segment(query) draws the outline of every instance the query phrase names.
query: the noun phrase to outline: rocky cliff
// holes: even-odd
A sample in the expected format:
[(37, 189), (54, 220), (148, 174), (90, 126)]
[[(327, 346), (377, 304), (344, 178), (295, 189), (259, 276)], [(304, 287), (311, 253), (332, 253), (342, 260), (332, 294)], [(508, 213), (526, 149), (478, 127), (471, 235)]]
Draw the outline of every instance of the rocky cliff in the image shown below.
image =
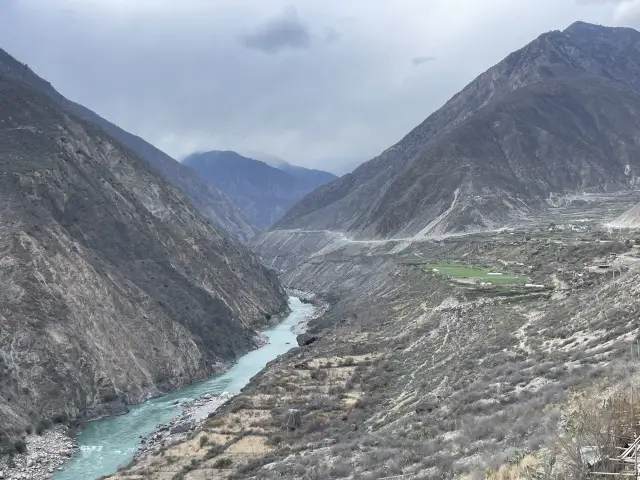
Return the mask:
[(286, 297), (275, 273), (262, 265), (256, 256), (199, 213), (179, 190), (169, 184), (140, 157), (91, 124), (69, 114), (46, 95), (16, 79), (0, 75), (0, 444), (8, 448), (8, 439), (39, 423), (92, 418), (121, 410), (125, 405), (213, 374), (221, 363), (233, 359), (255, 346), (256, 329), (264, 327), (274, 315), (287, 309)]
[(225, 195), (213, 186), (204, 181), (194, 172), (141, 138), (123, 130), (85, 107), (69, 100), (57, 92), (48, 82), (37, 75), (25, 65), (19, 62), (6, 52), (0, 49), (0, 73), (19, 79), (44, 93), (66, 111), (99, 127), (123, 145), (131, 149), (156, 169), (168, 181), (180, 189), (203, 214), (243, 242), (247, 242), (257, 234), (258, 230), (241, 210)]
[(242, 156), (232, 151), (211, 151), (191, 155), (184, 160), (184, 164), (190, 166), (205, 180), (228, 195), (258, 227), (267, 228), (282, 216), (298, 200), (319, 186), (335, 178), (331, 173), (313, 170), (286, 164), (277, 167), (271, 166), (264, 162)]
[(553, 207), (589, 193), (609, 193), (636, 189), (640, 169), (640, 146), (636, 132), (640, 124), (640, 33), (632, 29), (602, 27), (578, 22), (565, 30), (546, 33), (482, 74), (395, 145), (349, 174), (321, 187), (300, 201), (273, 227), (279, 229), (321, 229), (345, 231), (361, 238), (418, 237), (520, 224), (532, 213)]

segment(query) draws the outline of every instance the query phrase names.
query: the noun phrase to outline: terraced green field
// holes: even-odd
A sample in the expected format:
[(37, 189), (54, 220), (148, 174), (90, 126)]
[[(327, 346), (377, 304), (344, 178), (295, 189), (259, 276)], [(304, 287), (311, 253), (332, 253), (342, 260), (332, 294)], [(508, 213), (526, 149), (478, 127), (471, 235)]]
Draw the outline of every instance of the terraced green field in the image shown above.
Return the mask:
[(461, 280), (487, 282), (494, 284), (523, 284), (527, 282), (529, 278), (507, 274), (497, 275), (491, 275), (488, 273), (503, 273), (496, 270), (472, 267), (462, 265), (448, 264), (425, 264), (424, 268), (429, 271), (445, 275), (455, 280)]

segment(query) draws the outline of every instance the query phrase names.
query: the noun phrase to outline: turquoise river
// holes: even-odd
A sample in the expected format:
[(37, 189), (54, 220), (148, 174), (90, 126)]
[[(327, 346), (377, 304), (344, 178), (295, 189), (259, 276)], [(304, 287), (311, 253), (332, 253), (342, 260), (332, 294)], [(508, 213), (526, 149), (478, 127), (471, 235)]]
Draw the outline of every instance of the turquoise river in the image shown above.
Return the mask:
[(167, 423), (181, 412), (181, 407), (174, 404), (177, 399), (181, 402), (188, 401), (207, 393), (238, 392), (270, 361), (297, 345), (296, 335), (290, 330), (314, 312), (313, 305), (302, 303), (297, 297), (290, 297), (289, 302), (291, 313), (277, 326), (264, 332), (270, 340), (268, 344), (241, 357), (226, 373), (189, 386), (166, 395), (131, 407), (130, 412), (125, 415), (110, 417), (89, 423), (78, 437), (79, 451), (65, 466), (64, 470), (56, 473), (53, 480), (93, 480), (101, 476), (115, 472), (118, 467), (129, 462), (140, 445), (140, 437), (149, 435), (159, 423)]

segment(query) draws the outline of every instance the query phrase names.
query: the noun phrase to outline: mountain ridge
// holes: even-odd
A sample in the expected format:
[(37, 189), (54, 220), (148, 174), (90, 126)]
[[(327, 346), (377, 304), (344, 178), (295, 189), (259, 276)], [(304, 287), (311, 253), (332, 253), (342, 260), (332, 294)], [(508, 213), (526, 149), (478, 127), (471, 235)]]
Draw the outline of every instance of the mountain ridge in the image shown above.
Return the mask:
[(185, 158), (182, 163), (192, 168), (205, 180), (228, 195), (258, 227), (267, 228), (283, 215), (295, 201), (327, 181), (336, 177), (330, 173), (298, 167), (288, 164), (279, 168), (262, 161), (246, 157), (234, 151), (214, 151), (195, 153)]
[[(561, 147), (572, 161), (584, 153), (570, 150), (572, 138), (564, 137), (562, 122), (575, 120), (576, 112), (584, 115), (573, 134), (577, 136), (581, 129), (602, 138), (598, 129), (609, 128), (613, 137), (605, 141), (622, 145), (618, 153), (628, 160), (631, 173), (628, 183), (616, 181), (618, 189), (634, 188), (640, 166), (634, 156), (638, 146), (631, 134), (617, 135), (616, 129), (623, 128), (619, 115), (637, 124), (635, 91), (640, 83), (640, 33), (632, 29), (613, 29), (576, 22), (563, 32), (554, 31), (543, 34), (481, 74), (398, 142), (352, 172), (318, 189), (299, 201), (272, 229), (308, 228), (346, 231), (363, 239), (412, 234), (433, 235), (485, 229), (517, 222), (531, 209), (546, 208), (544, 198), (521, 191), (514, 195), (522, 185), (521, 171), (509, 173), (509, 197), (491, 194), (473, 199), (481, 189), (491, 189), (493, 180), (503, 184), (505, 171), (495, 171), (493, 177), (470, 177), (479, 172), (469, 167), (487, 165), (486, 157), (471, 158), (469, 154), (479, 142), (490, 151), (495, 141), (507, 147), (497, 150), (507, 165), (516, 165), (521, 169), (540, 155), (548, 163), (544, 179), (525, 179), (533, 186), (546, 182), (546, 187), (537, 189), (543, 195), (559, 196), (579, 192), (581, 187), (598, 191), (607, 190), (613, 179), (604, 177), (557, 186), (549, 172), (552, 164), (561, 165), (561, 160), (550, 144), (550, 138), (561, 142)], [(560, 87), (562, 79), (569, 81), (592, 79), (592, 84), (582, 83), (586, 94), (593, 89), (599, 89), (590, 111), (580, 110), (579, 102), (572, 103), (570, 112), (557, 105), (543, 104), (544, 111), (534, 111), (523, 100), (518, 104), (529, 112), (529, 123), (544, 118), (544, 132), (529, 129), (525, 137), (516, 132), (523, 123), (518, 117), (519, 112), (509, 110), (500, 99), (521, 90), (520, 94), (540, 97), (546, 83), (551, 91)], [(513, 130), (485, 129), (485, 135), (480, 139), (467, 127), (475, 116), (488, 123), (490, 115), (497, 116), (494, 104), (501, 105), (501, 117)], [(605, 100), (609, 93), (619, 96), (622, 87), (635, 104), (614, 113)], [(458, 146), (447, 145), (443, 137), (455, 131)], [(600, 156), (597, 170), (606, 164), (614, 146)], [(591, 154), (600, 147), (584, 141), (582, 145)], [(436, 152), (448, 154), (447, 162), (438, 160)], [(591, 168), (578, 162), (571, 168)], [(519, 148), (524, 144), (530, 144), (526, 150)], [(453, 195), (458, 188), (461, 196)]]
[(275, 272), (263, 266), (258, 257), (204, 217), (178, 188), (167, 182), (157, 170), (95, 125), (68, 113), (43, 92), (11, 76), (0, 75), (0, 326), (0, 452), (12, 451), (12, 440), (39, 422), (57, 418), (78, 422), (125, 411), (125, 404), (136, 403), (211, 375), (256, 345), (256, 330), (269, 324), (271, 316), (287, 310), (286, 295)]
[(258, 234), (258, 230), (241, 211), (226, 195), (200, 179), (194, 172), (180, 164), (179, 162), (138, 136), (130, 133), (110, 122), (91, 110), (64, 97), (47, 81), (40, 77), (25, 64), (21, 63), (4, 50), (0, 49), (0, 73), (16, 78), (41, 91), (67, 111), (99, 127), (123, 145), (135, 152), (160, 172), (165, 178), (184, 192), (201, 212), (212, 221), (221, 226), (245, 243)]

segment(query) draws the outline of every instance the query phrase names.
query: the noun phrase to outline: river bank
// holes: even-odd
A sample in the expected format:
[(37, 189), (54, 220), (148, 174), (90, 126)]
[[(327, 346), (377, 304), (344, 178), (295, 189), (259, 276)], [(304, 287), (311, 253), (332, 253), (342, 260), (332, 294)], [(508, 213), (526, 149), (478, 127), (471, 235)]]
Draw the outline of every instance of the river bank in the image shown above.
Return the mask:
[(309, 324), (315, 320), (323, 316), (330, 308), (330, 304), (326, 300), (314, 293), (290, 288), (286, 288), (288, 295), (299, 298), (304, 303), (308, 303), (314, 305), (315, 309), (313, 314), (306, 318), (298, 324), (294, 326), (291, 330), (294, 334), (299, 335), (304, 334), (309, 328)]
[(208, 393), (191, 401), (180, 404), (183, 409), (181, 414), (166, 424), (159, 424), (151, 435), (145, 438), (141, 439), (141, 446), (135, 454), (133, 458), (134, 461), (144, 456), (152, 454), (164, 448), (186, 440), (202, 421), (212, 414), (222, 405), (235, 395), (228, 392), (224, 392), (218, 395)]
[[(183, 410), (181, 414), (166, 424), (159, 424), (153, 432), (141, 441), (141, 446), (133, 457), (134, 462), (154, 453), (160, 450), (185, 441), (191, 437), (196, 430), (223, 405), (236, 395), (228, 392), (224, 392), (218, 395), (207, 393), (192, 401), (182, 404)], [(290, 330), (295, 336), (305, 333), (310, 323), (324, 314), (329, 308), (330, 304), (313, 293), (292, 289), (286, 289), (289, 296), (299, 298), (302, 303), (314, 305), (314, 312), (306, 316), (299, 322), (291, 326)], [(264, 346), (268, 344), (269, 338), (265, 335), (261, 335), (265, 340)], [(296, 346), (290, 342), (292, 348)]]
[(0, 479), (7, 480), (42, 480), (51, 479), (56, 471), (62, 469), (63, 464), (72, 456), (77, 446), (75, 439), (71, 438), (66, 427), (60, 425), (46, 431), (41, 435), (31, 434), (25, 438), (26, 453), (0, 459)]
[[(84, 427), (89, 430), (88, 436), (84, 430), (79, 437), (69, 436), (68, 429), (61, 425), (46, 431), (41, 435), (30, 435), (25, 438), (27, 452), (0, 459), (0, 480), (55, 479), (63, 480), (92, 477), (80, 477), (66, 474), (66, 464), (74, 464), (76, 457), (100, 457), (105, 450), (100, 437), (110, 435), (117, 432), (102, 432), (97, 426), (107, 423), (125, 424), (135, 417), (137, 422), (143, 421), (140, 417), (146, 406), (162, 403), (164, 398), (172, 398), (171, 402), (159, 414), (150, 412), (148, 416), (160, 415), (161, 419), (123, 446), (116, 455), (130, 455), (129, 459), (143, 456), (165, 446), (184, 440), (209, 415), (234, 395), (226, 390), (234, 389), (239, 391), (250, 378), (236, 382), (221, 382), (218, 393), (207, 390), (191, 397), (187, 394), (181, 397), (180, 392), (191, 390), (197, 391), (212, 380), (205, 380), (166, 395), (153, 398), (141, 404), (130, 406), (130, 412), (121, 416), (108, 417), (87, 423)], [(291, 337), (279, 347), (285, 351), (296, 346), (295, 336), (305, 331), (308, 323), (325, 310), (324, 302), (315, 298), (313, 294), (293, 290), (288, 292), (290, 296), (300, 298), (300, 305), (294, 306), (294, 310), (302, 308), (305, 313), (295, 318), (286, 328)], [(247, 355), (269, 348), (272, 341), (270, 332), (278, 326), (258, 334), (256, 339), (258, 348)], [(218, 377), (224, 379), (235, 364), (224, 364)], [(97, 441), (82, 440), (87, 437), (98, 437)], [(287, 318), (278, 324), (287, 323)], [(115, 467), (128, 462), (119, 462)], [(217, 384), (211, 388), (218, 388)]]
[[(290, 329), (304, 321), (314, 313), (315, 307), (294, 297), (289, 297), (291, 312), (280, 323), (261, 333), (263, 346), (244, 355), (223, 374), (202, 381), (141, 404), (132, 406), (128, 414), (88, 423), (79, 437), (76, 453), (64, 466), (63, 470), (54, 472), (54, 480), (91, 480), (115, 472), (119, 466), (126, 465), (136, 456), (145, 455), (145, 449), (155, 450), (154, 442), (161, 446), (173, 441), (172, 436), (165, 433), (186, 434), (191, 431), (192, 421), (197, 425), (210, 413), (214, 411), (232, 395), (238, 393), (267, 363), (296, 345), (296, 336)], [(158, 425), (164, 432), (155, 442), (154, 436), (158, 434)], [(147, 446), (141, 449), (141, 442), (144, 438)]]

